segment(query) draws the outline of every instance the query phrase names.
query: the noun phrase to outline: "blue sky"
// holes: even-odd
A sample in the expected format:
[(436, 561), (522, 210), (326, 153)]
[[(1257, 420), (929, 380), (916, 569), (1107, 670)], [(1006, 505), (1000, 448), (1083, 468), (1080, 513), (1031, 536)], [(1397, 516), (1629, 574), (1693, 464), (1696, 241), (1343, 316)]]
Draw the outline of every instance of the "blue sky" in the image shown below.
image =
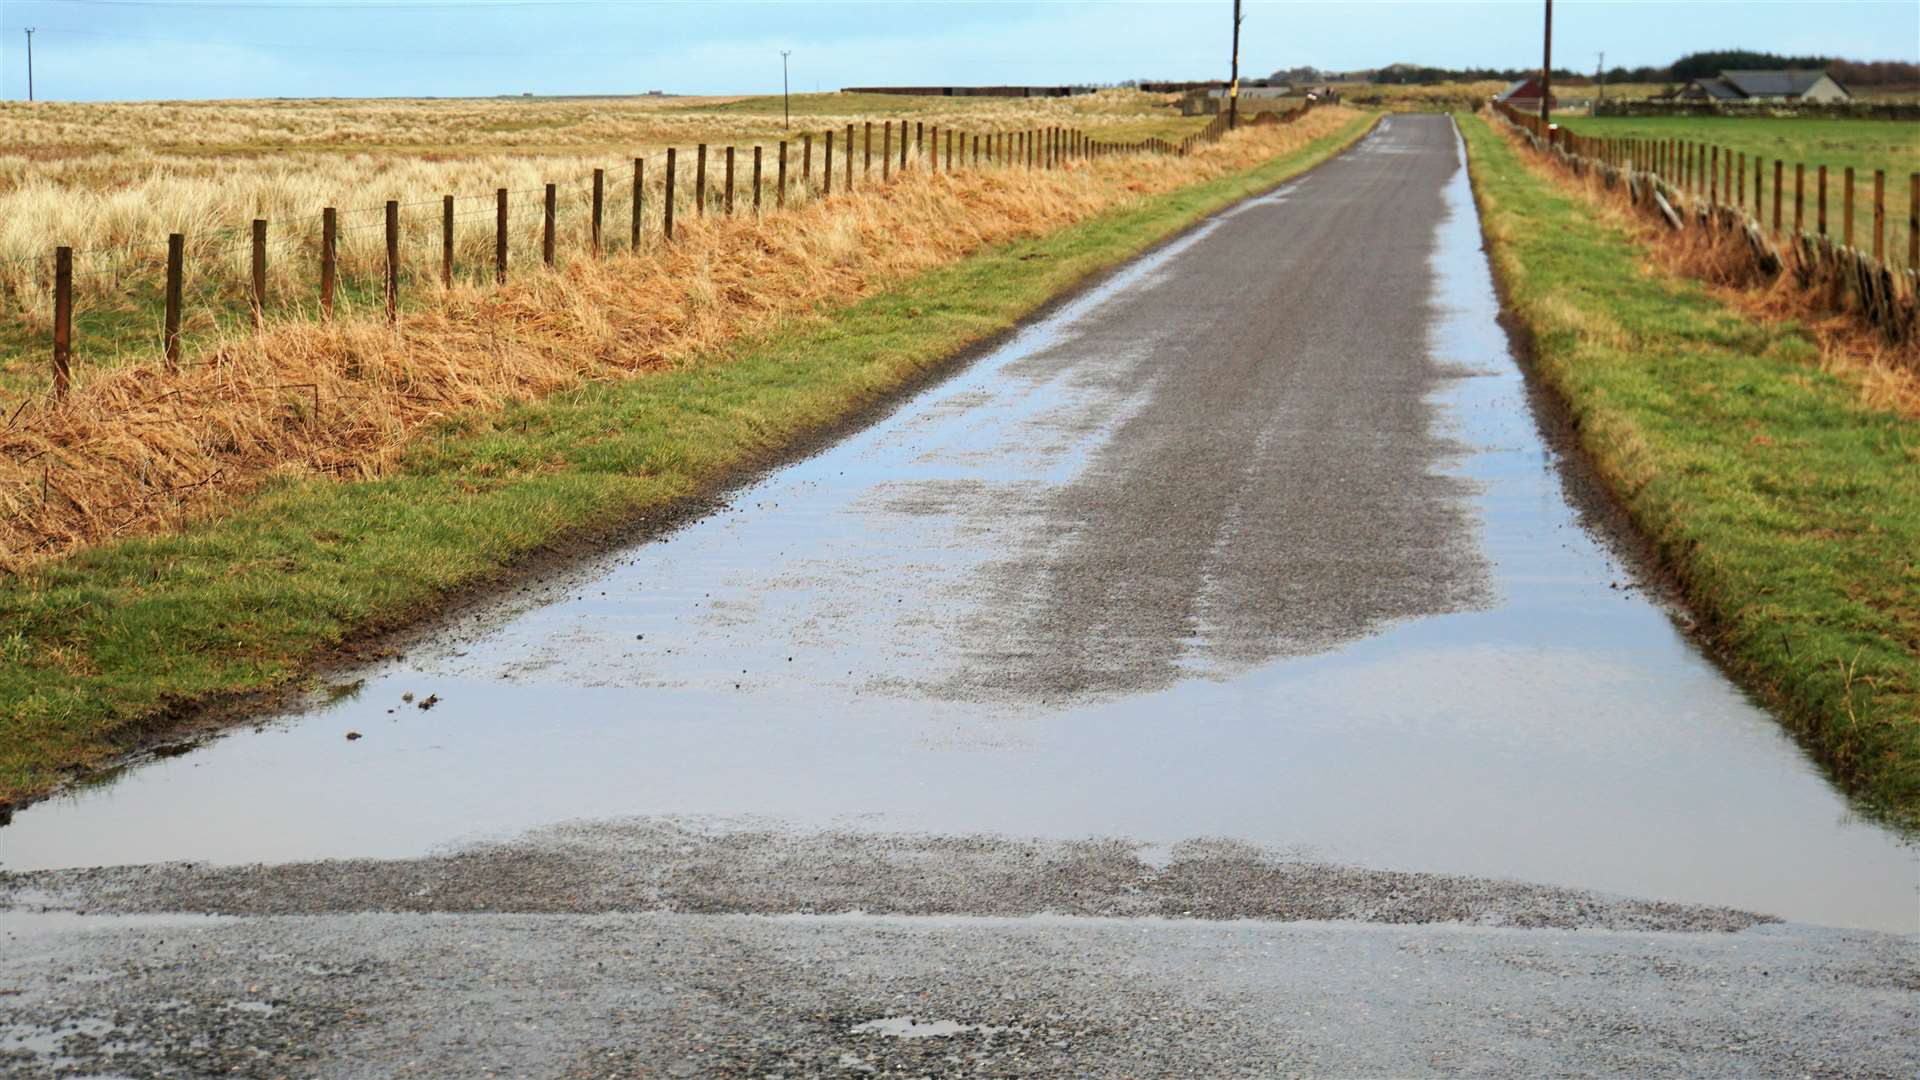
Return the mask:
[[(861, 3), (631, 2), (624, 0), (0, 0), (0, 96), (25, 97), (24, 26), (35, 26), (35, 84), (40, 98), (74, 100), (288, 96), (460, 95), (666, 91), (686, 93), (778, 92), (781, 49), (789, 49), (796, 92), (864, 84), (1110, 82), (1130, 78), (1203, 78), (1223, 76), (1230, 29), (1230, 0)], [(1920, 0), (1805, 0), (1794, 2), (1557, 2), (1554, 53), (1560, 65), (1590, 69), (1603, 49), (1610, 65), (1662, 64), (1689, 50), (1730, 47), (1914, 61), (1920, 58)], [(1406, 61), (1447, 66), (1537, 64), (1541, 4), (1405, 0), (1336, 3), (1247, 1), (1242, 54), (1247, 74), (1305, 64), (1343, 70)]]

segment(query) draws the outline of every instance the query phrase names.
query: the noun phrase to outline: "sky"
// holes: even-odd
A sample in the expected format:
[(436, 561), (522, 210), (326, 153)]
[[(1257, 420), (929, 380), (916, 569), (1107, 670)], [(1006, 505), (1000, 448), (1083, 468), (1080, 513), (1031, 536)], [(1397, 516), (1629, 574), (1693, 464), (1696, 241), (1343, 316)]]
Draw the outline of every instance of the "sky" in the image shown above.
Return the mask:
[[(801, 92), (875, 84), (1110, 83), (1128, 79), (1224, 78), (1231, 30), (1231, 0), (946, 0), (847, 2), (572, 0), (0, 0), (0, 97), (26, 97), (25, 27), (33, 27), (35, 93), (43, 101), (338, 96), (460, 96), (511, 93), (778, 93), (782, 50), (789, 50), (792, 89)], [(1555, 6), (1555, 66), (1591, 69), (1604, 49), (1609, 67), (1665, 63), (1691, 50), (1741, 47), (1787, 53), (1920, 61), (1920, 0), (1691, 0), (1560, 0)], [(1367, 2), (1245, 0), (1242, 74), (1253, 76), (1304, 64), (1342, 71), (1403, 61), (1440, 66), (1522, 67), (1539, 63), (1540, 1), (1378, 0)]]

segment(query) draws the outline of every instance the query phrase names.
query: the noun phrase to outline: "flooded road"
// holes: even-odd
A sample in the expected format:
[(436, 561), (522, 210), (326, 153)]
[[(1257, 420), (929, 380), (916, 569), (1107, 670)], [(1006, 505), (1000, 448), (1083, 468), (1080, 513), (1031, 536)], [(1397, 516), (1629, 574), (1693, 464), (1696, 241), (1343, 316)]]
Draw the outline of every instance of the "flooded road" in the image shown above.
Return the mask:
[(878, 424), (739, 492), (728, 510), (474, 612), (398, 660), (344, 676), (350, 689), (301, 711), (23, 811), (0, 835), (0, 867), (15, 871), (191, 860), (220, 864), (408, 856), (578, 820), (668, 816), (892, 833), (1131, 838), (1152, 846), (1217, 835), (1333, 864), (1504, 878), (1745, 910), (1840, 927), (1920, 931), (1916, 851), (1854, 813), (1778, 725), (1707, 662), (1573, 510), (1502, 331), (1457, 138), (1444, 118), (1395, 117), (1350, 153), (1270, 195), (1238, 206), (1088, 292)]

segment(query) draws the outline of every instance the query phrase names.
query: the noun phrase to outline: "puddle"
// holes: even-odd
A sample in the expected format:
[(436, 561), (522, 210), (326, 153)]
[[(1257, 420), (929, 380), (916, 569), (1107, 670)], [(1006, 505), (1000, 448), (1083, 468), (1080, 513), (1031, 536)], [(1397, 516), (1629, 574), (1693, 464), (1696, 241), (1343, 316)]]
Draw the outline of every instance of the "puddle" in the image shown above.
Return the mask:
[[(1570, 510), (1502, 333), (1465, 173), (1455, 170), (1431, 256), (1438, 281), (1429, 345), (1450, 376), (1433, 397), (1439, 434), (1461, 447), (1437, 468), (1465, 486), (1490, 600), (1476, 609), (1401, 621), (1316, 655), (1223, 664), (1206, 653), (1211, 624), (1181, 643), (1170, 684), (1033, 706), (949, 693), (998, 602), (990, 569), (1013, 554), (1065, 543), (1046, 507), (1169, 376), (1148, 362), (1178, 328), (1087, 358), (1061, 360), (1130, 293), (1162, 287), (1205, 230), (1136, 265), (877, 425), (740, 493), (730, 509), (477, 614), (403, 660), (352, 673), (329, 702), (28, 810), (0, 833), (0, 866), (14, 870), (187, 859), (220, 863), (404, 855), (574, 819), (656, 815), (764, 816), (801, 825), (1059, 837), (1120, 834), (1158, 845), (1210, 834), (1369, 867), (1507, 877), (1633, 896), (1739, 907), (1817, 923), (1915, 932), (1920, 861), (1895, 835), (1857, 816), (1780, 728), (1695, 651)], [(1366, 154), (1399, 155), (1399, 122), (1362, 145)], [(1310, 193), (1304, 180), (1263, 212), (1293, 212)]]
[(1017, 1030), (1006, 1026), (966, 1023), (949, 1020), (918, 1020), (911, 1016), (891, 1016), (864, 1022), (849, 1029), (850, 1034), (873, 1034), (896, 1038), (913, 1039), (951, 1037), (966, 1034), (991, 1036)]
[(189, 929), (203, 929), (233, 921), (227, 916), (188, 914), (161, 914), (95, 915), (63, 910), (28, 910), (16, 909), (0, 909), (0, 942), (80, 932), (103, 931)]

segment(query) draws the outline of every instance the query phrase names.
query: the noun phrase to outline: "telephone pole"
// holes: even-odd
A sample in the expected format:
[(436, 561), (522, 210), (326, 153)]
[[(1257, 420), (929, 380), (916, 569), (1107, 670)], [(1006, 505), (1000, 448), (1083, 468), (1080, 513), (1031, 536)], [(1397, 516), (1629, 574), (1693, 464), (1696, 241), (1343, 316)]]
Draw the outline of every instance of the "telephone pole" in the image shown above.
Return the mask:
[(1551, 78), (1552, 0), (1545, 0), (1545, 23), (1543, 41), (1543, 57), (1541, 77), (1541, 92), (1539, 116), (1544, 126), (1550, 120)]
[(1599, 100), (1604, 101), (1605, 74), (1604, 51), (1598, 53), (1598, 65), (1596, 71), (1596, 79)]
[(1242, 20), (1241, 7), (1241, 0), (1234, 0), (1232, 42), (1232, 52), (1228, 106), (1229, 130), (1237, 128), (1237, 103), (1239, 87), (1238, 73), (1240, 30)]
[(35, 28), (25, 28), (26, 40), (27, 74), (27, 85), (28, 93), (27, 100), (31, 103), (34, 99), (33, 76), (32, 39)]
[(781, 50), (783, 66), (783, 126), (790, 129), (790, 105), (788, 67), (788, 60), (791, 50)]

